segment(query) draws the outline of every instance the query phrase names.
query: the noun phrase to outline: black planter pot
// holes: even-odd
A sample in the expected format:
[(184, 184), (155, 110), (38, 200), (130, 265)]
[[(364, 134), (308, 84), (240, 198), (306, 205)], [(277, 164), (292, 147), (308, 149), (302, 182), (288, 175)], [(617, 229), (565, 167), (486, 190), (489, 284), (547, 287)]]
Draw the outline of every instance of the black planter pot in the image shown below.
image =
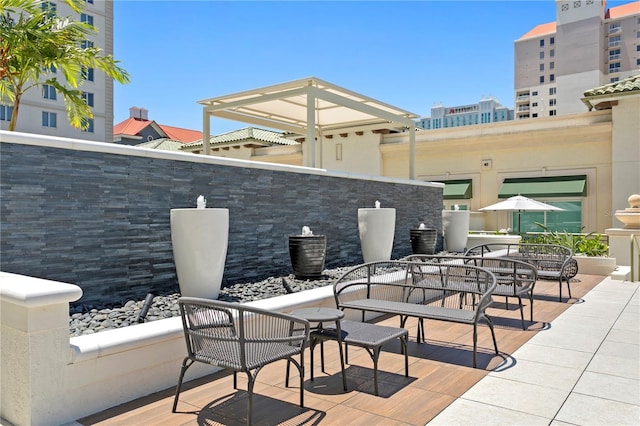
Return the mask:
[(322, 235), (316, 236), (289, 236), (289, 250), (291, 262), (294, 274), (299, 279), (321, 278), (324, 267), (326, 252), (326, 236)]
[(413, 254), (434, 254), (437, 237), (437, 230), (430, 228), (423, 229), (410, 229), (410, 235), (412, 250)]

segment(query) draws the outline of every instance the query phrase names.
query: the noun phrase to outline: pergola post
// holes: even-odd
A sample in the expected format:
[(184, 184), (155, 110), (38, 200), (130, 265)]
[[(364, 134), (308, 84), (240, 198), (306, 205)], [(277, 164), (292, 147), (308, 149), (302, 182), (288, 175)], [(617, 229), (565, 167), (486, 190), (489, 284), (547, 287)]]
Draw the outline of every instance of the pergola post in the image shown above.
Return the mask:
[(316, 167), (316, 149), (315, 132), (316, 124), (315, 119), (316, 113), (315, 108), (316, 98), (314, 90), (310, 87), (307, 93), (307, 124), (306, 147), (308, 151), (307, 159), (309, 164), (305, 165), (311, 167)]
[(416, 180), (415, 163), (415, 149), (416, 145), (415, 136), (415, 126), (411, 125), (409, 128), (410, 135), (409, 133), (409, 179)]
[(206, 106), (203, 110), (203, 139), (204, 155), (210, 155), (211, 150), (210, 143), (210, 116)]

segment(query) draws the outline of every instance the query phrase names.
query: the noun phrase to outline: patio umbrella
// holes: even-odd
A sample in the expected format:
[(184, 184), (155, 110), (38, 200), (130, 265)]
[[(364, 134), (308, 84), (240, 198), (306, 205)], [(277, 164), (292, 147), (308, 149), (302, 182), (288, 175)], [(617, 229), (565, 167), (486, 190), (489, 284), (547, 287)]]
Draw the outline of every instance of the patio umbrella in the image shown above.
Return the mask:
[(518, 233), (520, 233), (520, 225), (521, 213), (527, 211), (534, 212), (557, 211), (564, 211), (564, 209), (540, 202), (521, 195), (516, 195), (505, 200), (480, 209), (478, 211), (510, 211), (518, 213)]

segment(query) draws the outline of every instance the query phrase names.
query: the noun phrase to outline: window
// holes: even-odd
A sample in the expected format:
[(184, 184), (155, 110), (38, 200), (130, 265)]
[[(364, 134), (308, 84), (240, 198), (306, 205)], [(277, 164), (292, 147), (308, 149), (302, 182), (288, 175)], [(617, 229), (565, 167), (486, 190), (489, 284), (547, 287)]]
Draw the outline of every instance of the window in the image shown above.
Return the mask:
[(41, 3), (41, 10), (46, 13), (50, 16), (55, 16), (57, 11), (57, 6), (54, 2), (45, 1)]
[(554, 45), (555, 43), (555, 37), (550, 37), (550, 41), (549, 43), (550, 45)]
[(640, 44), (638, 44), (636, 50), (640, 52)]
[(640, 65), (640, 59), (639, 57), (636, 61), (636, 65)]
[(92, 119), (83, 119), (83, 125), (87, 124), (88, 127), (86, 129), (82, 129), (83, 132), (92, 133), (94, 133), (94, 120)]
[(82, 12), (80, 18), (81, 22), (86, 23), (89, 25), (93, 26), (94, 21), (94, 17), (91, 15), (90, 15), (83, 13)]
[(552, 60), (552, 62), (550, 62), (549, 67), (550, 70), (553, 70), (555, 68), (555, 64)]
[(610, 50), (609, 53), (608, 58), (609, 56), (609, 61), (616, 60), (620, 59), (620, 55), (621, 51), (620, 49), (612, 49), (614, 50)]
[(538, 114), (537, 113), (533, 113), (532, 116), (532, 118), (537, 118), (538, 116)]
[(581, 1), (577, 0), (578, 1), (574, 1), (573, 6), (574, 8), (578, 8), (581, 7)]
[(542, 83), (544, 83), (545, 79), (544, 80), (544, 76), (540, 76), (539, 78), (539, 82)]
[(537, 107), (538, 106), (538, 102), (533, 102), (531, 106), (533, 107)]
[(619, 81), (619, 77), (614, 77), (610, 79), (610, 83), (614, 83), (618, 81)]
[(551, 57), (554, 57), (555, 55), (555, 50), (553, 49), (551, 49), (549, 53), (550, 58)]
[(609, 74), (613, 73), (620, 72), (620, 63), (618, 62), (614, 63), (610, 63), (609, 66)]
[(519, 220), (517, 214), (514, 211), (512, 219), (514, 224), (520, 222), (521, 232), (540, 232), (541, 228), (535, 223), (541, 223), (550, 231), (563, 232), (570, 232), (577, 233), (582, 232), (582, 202), (578, 200), (554, 201), (544, 200), (545, 203), (558, 207), (563, 208), (563, 211), (535, 212), (521, 212)]
[(609, 34), (611, 34), (620, 31), (620, 23), (618, 22), (616, 23), (610, 23), (609, 26), (608, 30)]
[(555, 106), (556, 104), (556, 99), (554, 98), (552, 99), (550, 99), (549, 102), (549, 106)]
[(554, 87), (550, 88), (549, 89), (549, 95), (555, 95), (556, 93), (556, 88)]
[(81, 43), (81, 48), (83, 49), (92, 48), (94, 47), (94, 43), (93, 41), (83, 40)]
[(556, 116), (556, 110), (550, 110), (549, 112), (549, 116)]
[(94, 105), (94, 93), (84, 92), (82, 94), (82, 99), (86, 102), (88, 106), (93, 107)]
[(57, 115), (55, 112), (51, 112), (43, 111), (42, 114), (42, 125), (43, 127), (47, 127), (56, 128), (57, 126)]
[(42, 87), (42, 97), (45, 99), (55, 100), (57, 99), (56, 92), (55, 88), (53, 86), (44, 84)]
[(616, 35), (616, 36), (609, 37), (608, 47), (613, 47), (620, 46), (621, 44), (621, 39), (620, 35)]
[(94, 0), (85, 0), (86, 3), (93, 4), (94, 2)]
[(90, 67), (89, 68), (83, 67), (82, 70), (82, 78), (87, 81), (94, 81), (94, 69)]
[(541, 72), (544, 71), (544, 63), (542, 63), (539, 65), (539, 69)]
[(13, 106), (6, 105), (2, 104), (0, 104), (0, 121), (10, 121), (13, 111)]
[(532, 96), (537, 96), (538, 95), (538, 91), (533, 91), (532, 94)]
[(551, 82), (555, 81), (555, 76), (554, 74), (550, 74), (549, 77), (549, 81)]
[(539, 42), (539, 46), (542, 47), (544, 47), (544, 39), (541, 39)]
[(541, 51), (539, 54), (540, 61), (541, 60), (545, 59), (544, 58), (544, 51)]

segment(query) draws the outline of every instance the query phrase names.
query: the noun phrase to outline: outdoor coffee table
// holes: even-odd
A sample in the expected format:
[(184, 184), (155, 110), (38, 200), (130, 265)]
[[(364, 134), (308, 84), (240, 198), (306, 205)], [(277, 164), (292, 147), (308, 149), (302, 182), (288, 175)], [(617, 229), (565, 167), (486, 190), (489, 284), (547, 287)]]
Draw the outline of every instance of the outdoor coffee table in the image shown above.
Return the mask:
[[(337, 337), (333, 338), (338, 342), (340, 356), (341, 370), (344, 391), (347, 391), (344, 356), (342, 342), (341, 320), (344, 316), (344, 312), (338, 309), (332, 308), (312, 307), (314, 308), (305, 308), (292, 311), (290, 314), (307, 320), (311, 322), (317, 323), (317, 325), (310, 334), (311, 370), (310, 377), (313, 382), (314, 378), (313, 368), (314, 358), (314, 349), (318, 342), (322, 343), (324, 331), (323, 323), (330, 322), (335, 322), (334, 334), (337, 329)], [(324, 349), (321, 343), (321, 368), (324, 373)]]

